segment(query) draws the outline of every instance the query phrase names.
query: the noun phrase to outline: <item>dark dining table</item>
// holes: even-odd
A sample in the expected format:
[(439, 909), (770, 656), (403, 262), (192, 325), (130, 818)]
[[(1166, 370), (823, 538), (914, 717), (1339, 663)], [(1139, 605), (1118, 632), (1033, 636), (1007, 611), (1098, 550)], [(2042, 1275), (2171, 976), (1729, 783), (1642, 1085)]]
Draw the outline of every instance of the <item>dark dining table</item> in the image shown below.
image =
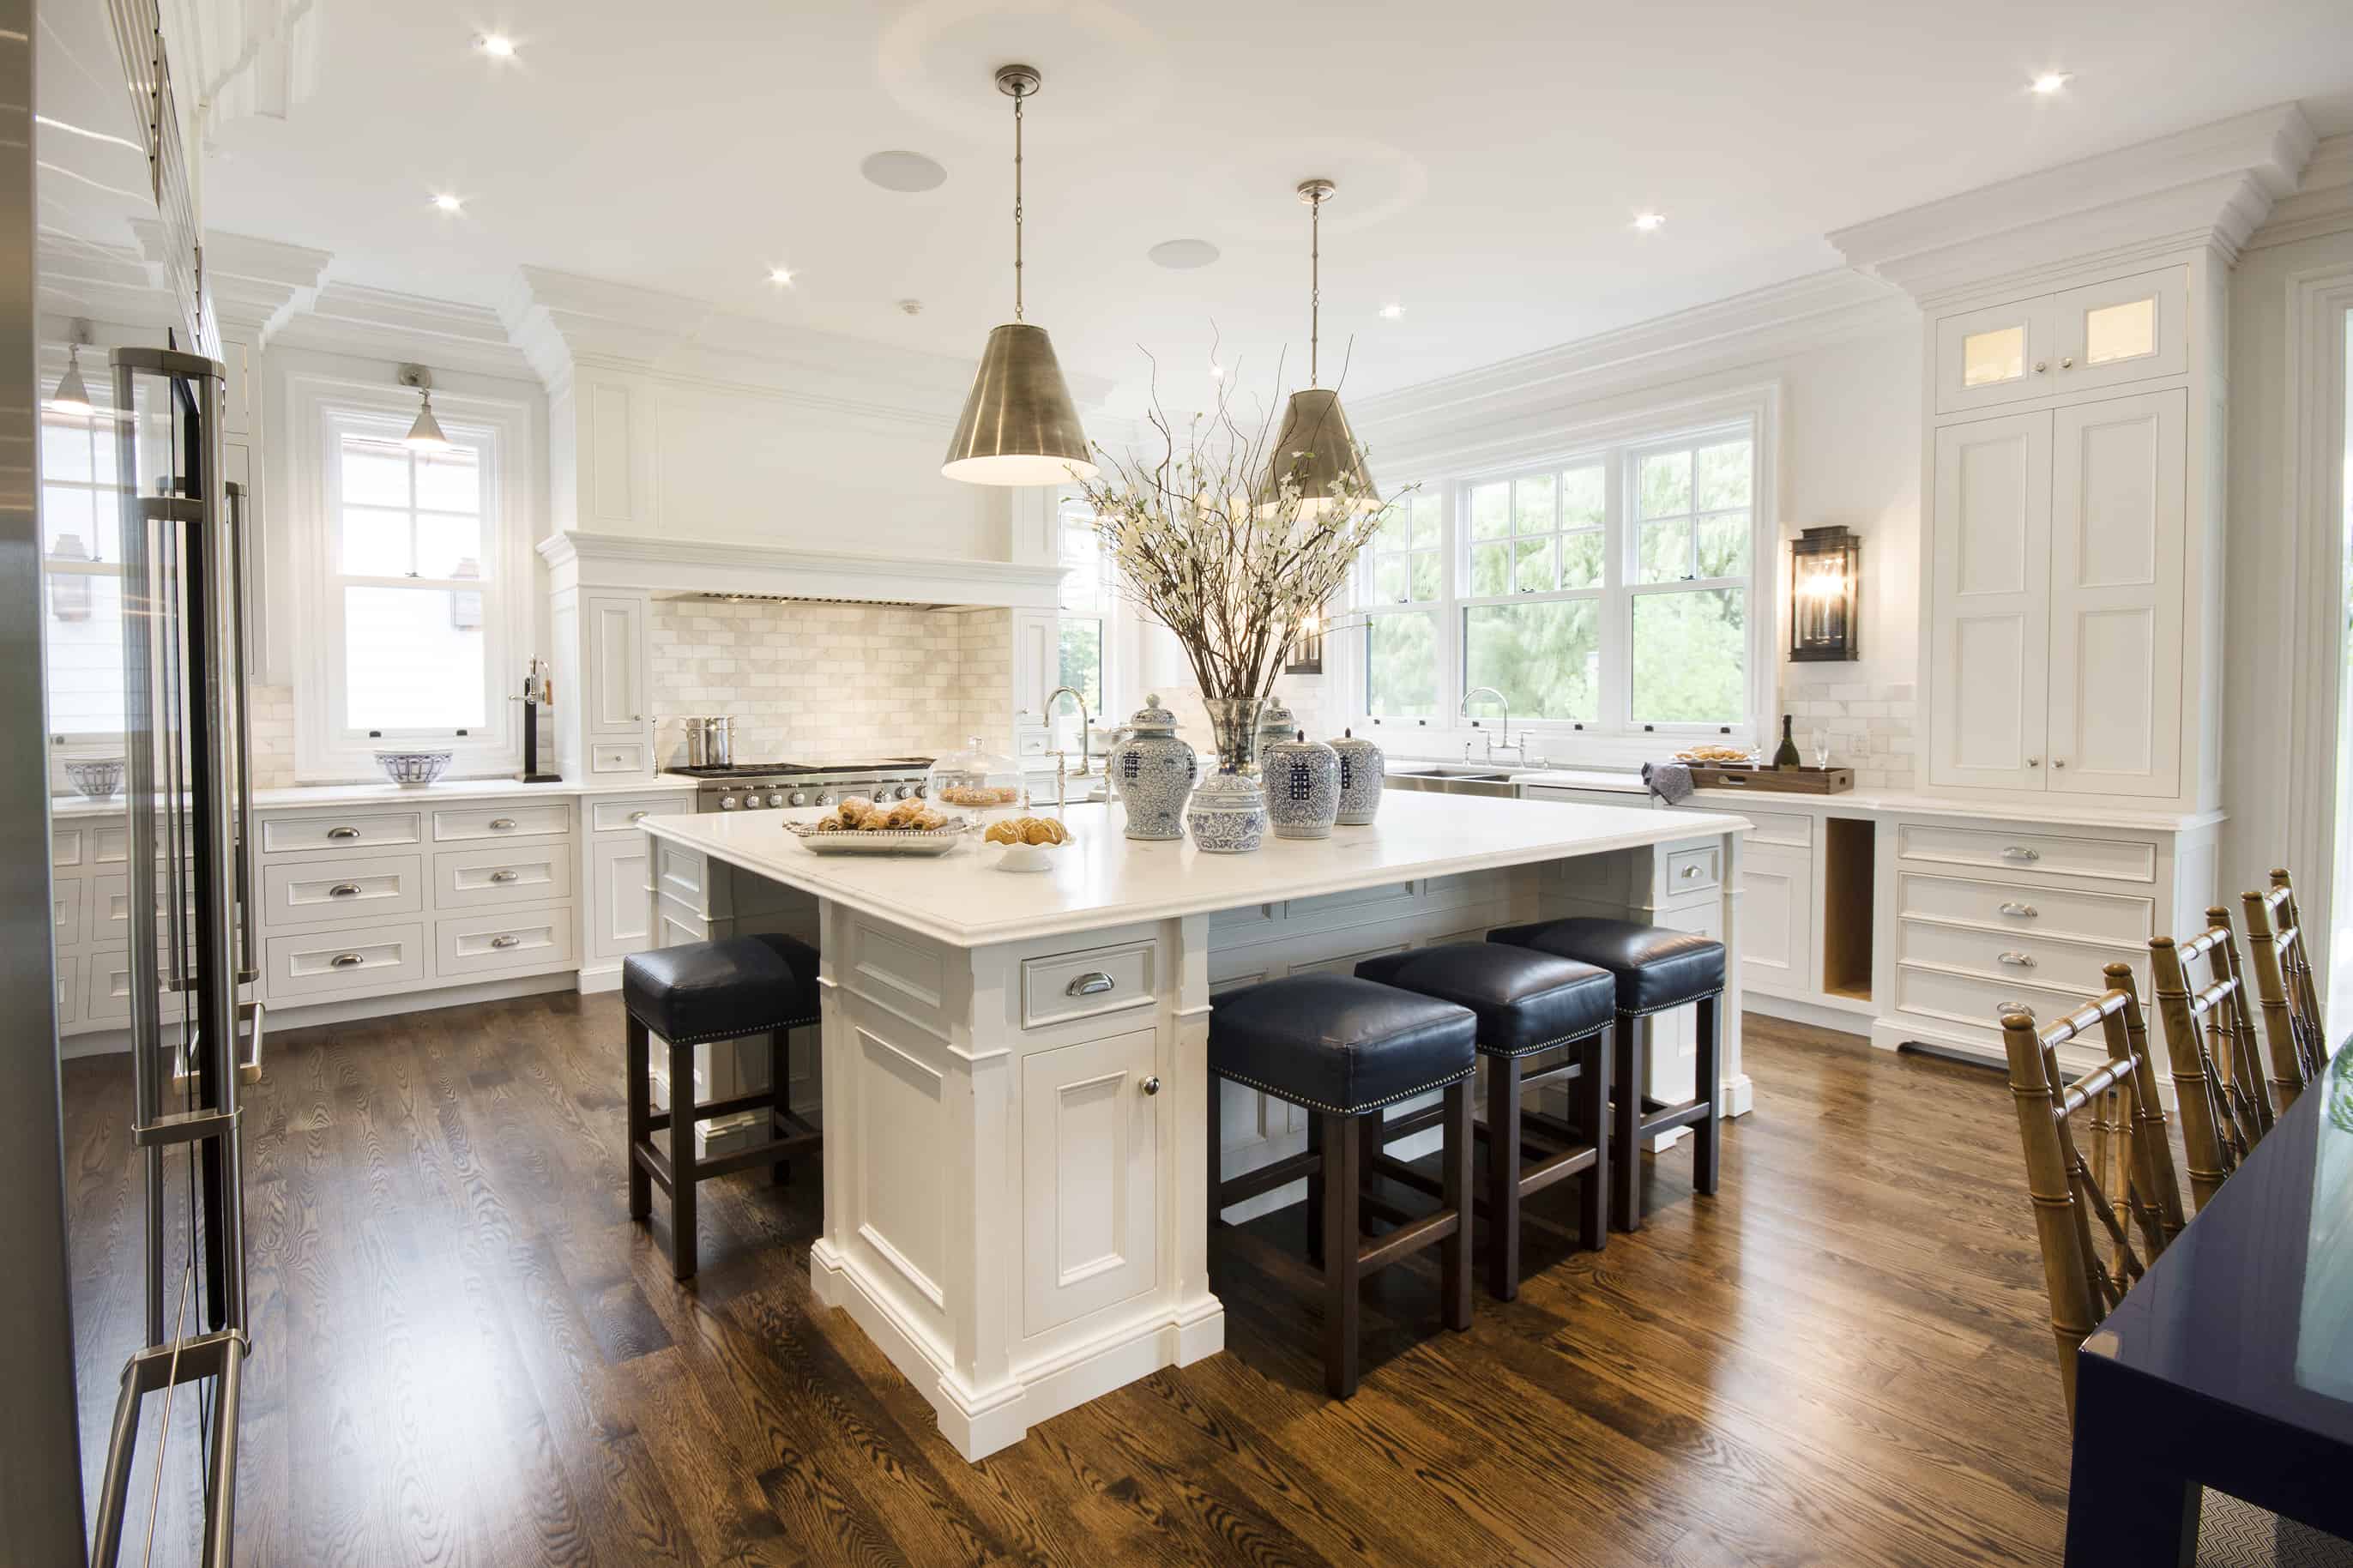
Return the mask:
[(2147, 1568), (2194, 1561), (2202, 1488), (2211, 1488), (2330, 1534), (2353, 1540), (2353, 1113), (2329, 1114), (2331, 1074), (2325, 1069), (2081, 1348), (2064, 1562), (2072, 1568), (2114, 1563)]

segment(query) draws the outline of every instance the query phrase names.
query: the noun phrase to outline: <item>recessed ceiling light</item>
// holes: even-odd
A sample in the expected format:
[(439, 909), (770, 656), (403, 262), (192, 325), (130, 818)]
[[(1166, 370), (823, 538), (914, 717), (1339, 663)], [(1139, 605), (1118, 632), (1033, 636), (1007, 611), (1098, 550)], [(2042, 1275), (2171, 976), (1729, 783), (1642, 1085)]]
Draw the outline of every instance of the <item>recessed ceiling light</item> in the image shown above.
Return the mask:
[(501, 34), (493, 33), (479, 36), (476, 41), (476, 47), (484, 55), (500, 59), (512, 58), (516, 51), (515, 42), (511, 37)]
[(1641, 232), (1654, 232), (1662, 227), (1666, 220), (1663, 215), (1656, 212), (1644, 212), (1636, 216), (1631, 226)]
[(884, 151), (871, 154), (860, 163), (860, 172), (869, 182), (883, 189), (907, 194), (933, 189), (944, 184), (948, 175), (944, 166), (930, 157), (910, 151)]
[(463, 205), (462, 199), (456, 195), (445, 192), (437, 194), (432, 197), (432, 204), (436, 209), (446, 214), (455, 214), (461, 211)]
[(1220, 252), (1214, 244), (1197, 238), (1177, 238), (1154, 245), (1147, 252), (1147, 258), (1156, 265), (1172, 269), (1194, 269), (1212, 264), (1219, 258)]
[(1388, 302), (1380, 307), (1378, 313), (1380, 317), (1386, 320), (1394, 320), (1400, 319), (1404, 313), (1404, 308), (1401, 303)]
[(2041, 73), (2034, 77), (2030, 85), (2031, 91), (2037, 95), (2049, 96), (2062, 91), (2072, 80), (2073, 72), (2053, 70)]
[(772, 267), (768, 274), (768, 280), (774, 285), (788, 285), (793, 282), (795, 275), (790, 269), (781, 267)]

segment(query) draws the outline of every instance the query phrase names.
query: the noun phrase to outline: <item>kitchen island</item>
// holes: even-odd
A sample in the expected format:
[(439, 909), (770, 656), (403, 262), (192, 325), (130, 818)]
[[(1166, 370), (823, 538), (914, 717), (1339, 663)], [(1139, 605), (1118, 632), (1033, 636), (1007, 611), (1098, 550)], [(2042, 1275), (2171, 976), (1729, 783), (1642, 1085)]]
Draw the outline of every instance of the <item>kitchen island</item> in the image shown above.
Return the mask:
[[(1191, 1363), (1222, 1347), (1222, 1308), (1208, 1284), (1207, 1141), (1214, 1123), (1229, 1177), (1304, 1147), (1305, 1113), (1228, 1084), (1213, 1116), (1204, 1093), (1210, 998), (1221, 990), (1419, 945), (1472, 940), (1509, 921), (1586, 913), (1637, 920), (1722, 939), (1728, 953), (1721, 1058), (1727, 1113), (1745, 1112), (1736, 921), (1743, 818), (1736, 816), (1390, 793), (1376, 824), (1237, 856), (1200, 855), (1189, 843), (1127, 841), (1117, 805), (1073, 805), (1063, 814), (1073, 837), (1040, 874), (997, 872), (998, 849), (972, 840), (939, 859), (816, 855), (783, 829), (811, 811), (649, 817), (653, 931), (664, 942), (786, 931), (819, 947), (826, 1225), (810, 1258), (815, 1293), (848, 1312), (934, 1405), (944, 1436), (969, 1459), (1018, 1441), (1031, 1425), (1163, 1367)], [(1687, 1011), (1657, 1019), (1650, 1093), (1667, 1100), (1689, 1096), (1693, 1026)], [(1297, 1184), (1227, 1212), (1230, 1219), (1294, 1200)]]

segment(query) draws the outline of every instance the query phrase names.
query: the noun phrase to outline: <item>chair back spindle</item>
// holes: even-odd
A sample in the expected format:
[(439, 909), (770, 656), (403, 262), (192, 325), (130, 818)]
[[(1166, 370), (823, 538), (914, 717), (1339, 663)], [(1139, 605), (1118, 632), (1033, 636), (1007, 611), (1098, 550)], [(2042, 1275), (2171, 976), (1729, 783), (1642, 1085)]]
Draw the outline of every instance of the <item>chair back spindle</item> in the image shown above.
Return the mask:
[[(2271, 1125), (2268, 1097), (2257, 1058), (2233, 933), (2225, 923), (2180, 942), (2160, 936), (2150, 942), (2157, 1008), (2165, 1037), (2182, 1129), (2192, 1201), (2201, 1210)], [(2195, 964), (2206, 963), (2210, 981), (2200, 987), (2193, 979)]]
[(2275, 1113), (2284, 1113), (2316, 1077), (2327, 1055), (2318, 1007), (2291, 879), (2285, 869), (2274, 869), (2269, 891), (2249, 891), (2242, 895), (2248, 923), (2248, 962), (2254, 977), (2270, 1068), (2270, 1084)]
[[(2145, 1025), (2129, 967), (2114, 963), (2105, 968), (2106, 993), (2045, 1026), (2021, 1012), (2004, 1016), (2002, 1026), (2067, 1406), (2073, 1415), (2077, 1349), (2185, 1223), (2166, 1124), (2147, 1053)], [(2070, 1082), (2062, 1078), (2056, 1049), (2097, 1029), (2109, 1060)], [(2079, 1118), (2087, 1137), (2080, 1142), (2074, 1130)], [(2098, 1163), (2082, 1150), (2090, 1142)], [(2110, 1201), (2111, 1184), (2123, 1201)]]

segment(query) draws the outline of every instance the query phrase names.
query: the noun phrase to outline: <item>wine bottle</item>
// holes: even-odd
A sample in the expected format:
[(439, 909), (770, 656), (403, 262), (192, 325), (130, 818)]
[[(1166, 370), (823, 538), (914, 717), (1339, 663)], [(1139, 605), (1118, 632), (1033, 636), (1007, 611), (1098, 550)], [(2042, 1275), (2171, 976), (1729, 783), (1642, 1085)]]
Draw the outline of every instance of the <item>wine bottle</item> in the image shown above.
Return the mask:
[(1779, 745), (1774, 755), (1773, 765), (1777, 768), (1799, 768), (1801, 764), (1800, 753), (1795, 743), (1792, 732), (1793, 716), (1785, 714), (1783, 721), (1783, 735)]

